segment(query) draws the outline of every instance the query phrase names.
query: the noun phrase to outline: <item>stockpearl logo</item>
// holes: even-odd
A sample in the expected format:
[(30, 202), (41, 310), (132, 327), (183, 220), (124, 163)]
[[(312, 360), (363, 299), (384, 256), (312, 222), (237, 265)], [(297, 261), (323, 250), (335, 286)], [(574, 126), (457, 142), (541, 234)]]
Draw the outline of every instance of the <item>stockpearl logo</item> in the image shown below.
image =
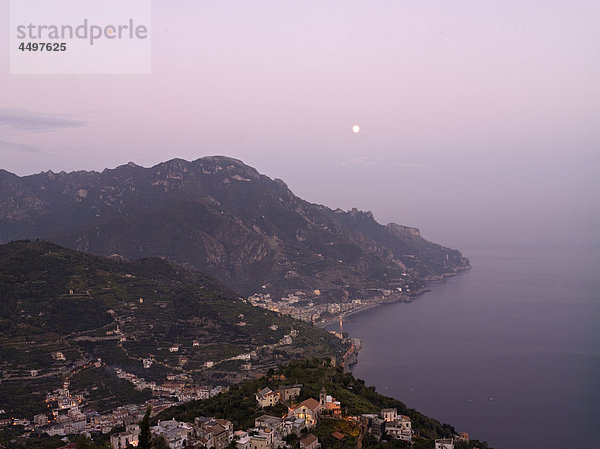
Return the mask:
[(150, 73), (151, 30), (150, 0), (104, 0), (100, 2), (92, 0), (10, 0), (10, 41), (11, 73), (82, 74), (95, 74)]

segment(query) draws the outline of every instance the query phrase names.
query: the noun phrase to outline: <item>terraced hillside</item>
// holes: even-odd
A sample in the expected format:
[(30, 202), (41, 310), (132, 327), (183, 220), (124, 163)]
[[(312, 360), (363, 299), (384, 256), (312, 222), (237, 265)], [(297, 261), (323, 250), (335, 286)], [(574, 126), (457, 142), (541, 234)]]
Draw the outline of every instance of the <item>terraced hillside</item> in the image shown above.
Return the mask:
[[(4, 408), (30, 414), (44, 407), (44, 393), (56, 387), (67, 377), (101, 358), (102, 366), (108, 369), (117, 367), (151, 381), (164, 381), (169, 374), (183, 374), (193, 382), (205, 384), (226, 384), (250, 377), (254, 372), (263, 371), (281, 362), (309, 355), (339, 355), (345, 351), (344, 343), (327, 332), (304, 323), (247, 304), (232, 291), (210, 277), (189, 271), (158, 258), (130, 261), (93, 256), (44, 242), (18, 241), (0, 246), (0, 367), (2, 374), (0, 401)], [(151, 367), (144, 368), (143, 359), (152, 360)]]

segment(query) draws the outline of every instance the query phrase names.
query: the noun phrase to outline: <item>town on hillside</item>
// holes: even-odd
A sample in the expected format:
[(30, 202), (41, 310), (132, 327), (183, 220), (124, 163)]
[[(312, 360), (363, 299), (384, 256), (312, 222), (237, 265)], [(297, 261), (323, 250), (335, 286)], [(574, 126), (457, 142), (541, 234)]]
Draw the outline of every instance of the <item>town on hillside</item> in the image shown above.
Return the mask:
[[(409, 416), (399, 414), (396, 408), (383, 408), (377, 413), (353, 415), (345, 415), (343, 404), (330, 394), (322, 387), (318, 398), (310, 397), (300, 401), (303, 384), (280, 385), (273, 389), (265, 387), (255, 392), (255, 408), (266, 412), (254, 419), (253, 426), (245, 428), (235, 428), (233, 420), (204, 416), (197, 416), (188, 422), (174, 419), (160, 419), (160, 414), (176, 403), (164, 398), (154, 398), (143, 405), (133, 405), (119, 408), (106, 415), (101, 415), (92, 410), (81, 410), (82, 396), (69, 393), (69, 383), (65, 382), (61, 388), (47, 396), (47, 403), (56, 405), (49, 414), (38, 414), (31, 420), (22, 419), (2, 420), (1, 426), (23, 426), (25, 434), (32, 438), (41, 434), (64, 436), (63, 441), (67, 444), (74, 436), (81, 435), (91, 438), (100, 434), (109, 434), (110, 448), (115, 449), (136, 448), (140, 443), (141, 428), (140, 423), (148, 411), (155, 420), (155, 424), (150, 429), (152, 440), (161, 442), (158, 447), (174, 449), (192, 448), (219, 449), (270, 449), (287, 448), (314, 449), (331, 447), (327, 441), (341, 442), (352, 437), (352, 446), (340, 446), (335, 447), (362, 447), (367, 438), (377, 442), (394, 440), (405, 443), (406, 447), (411, 447), (419, 437), (414, 430)], [(454, 449), (456, 444), (470, 441), (468, 434), (462, 433), (451, 438), (437, 439), (433, 442), (435, 449)], [(323, 428), (315, 432), (319, 425), (329, 421), (341, 423), (345, 431), (334, 430), (323, 435)], [(215, 389), (205, 392), (205, 399), (220, 393), (225, 389)], [(280, 415), (266, 413), (277, 409), (286, 411)], [(76, 449), (74, 442), (62, 447), (68, 449)]]

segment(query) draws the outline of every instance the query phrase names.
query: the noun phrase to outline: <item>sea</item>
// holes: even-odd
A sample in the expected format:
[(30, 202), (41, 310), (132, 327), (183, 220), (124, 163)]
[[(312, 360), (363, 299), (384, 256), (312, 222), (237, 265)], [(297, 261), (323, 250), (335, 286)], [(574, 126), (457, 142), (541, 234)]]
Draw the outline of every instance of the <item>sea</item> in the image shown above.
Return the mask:
[[(471, 437), (487, 442), (496, 449), (529, 449), (540, 446), (546, 449), (600, 448), (600, 247), (596, 245), (570, 247), (472, 250), (465, 252), (473, 269), (428, 285), (430, 291), (410, 302), (387, 305), (349, 316), (343, 324), (343, 331), (362, 340), (363, 345), (352, 373), (383, 394), (400, 399), (410, 407), (455, 427), (458, 432), (468, 432)], [(339, 324), (328, 328), (339, 330)]]

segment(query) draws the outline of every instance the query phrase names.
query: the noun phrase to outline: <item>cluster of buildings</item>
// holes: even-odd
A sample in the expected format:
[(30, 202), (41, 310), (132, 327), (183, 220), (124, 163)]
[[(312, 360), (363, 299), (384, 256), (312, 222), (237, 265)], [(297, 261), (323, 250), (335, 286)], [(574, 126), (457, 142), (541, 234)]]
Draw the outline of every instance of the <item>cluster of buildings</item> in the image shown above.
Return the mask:
[(259, 391), (255, 396), (259, 406), (262, 408), (274, 405), (281, 401), (291, 401), (300, 395), (302, 384), (296, 384), (292, 385), (285, 385), (280, 387), (276, 392), (267, 387)]
[(365, 433), (372, 435), (379, 440), (384, 434), (389, 438), (393, 438), (408, 442), (412, 441), (413, 434), (411, 421), (409, 417), (405, 415), (398, 415), (396, 408), (387, 408), (381, 410), (380, 414), (364, 414), (360, 416), (360, 423)]
[[(297, 404), (292, 403), (300, 394), (302, 385), (282, 385), (276, 390), (265, 388), (256, 393), (255, 398), (259, 407), (270, 407), (279, 403), (286, 403), (288, 411), (283, 417), (265, 414), (255, 419), (254, 427), (248, 429), (234, 431), (232, 423), (228, 420), (202, 417), (197, 417), (193, 423), (179, 422), (175, 420), (159, 421), (158, 425), (151, 428), (152, 433), (163, 437), (171, 449), (178, 449), (183, 447), (225, 449), (233, 443), (237, 449), (274, 449), (290, 447), (285, 440), (291, 434), (298, 436), (301, 449), (319, 449), (321, 445), (317, 437), (310, 432), (323, 416), (341, 417), (341, 404), (322, 388), (319, 399), (309, 398)], [(364, 434), (370, 434), (380, 439), (384, 434), (389, 438), (395, 438), (410, 442), (413, 436), (410, 418), (398, 414), (397, 409), (382, 409), (380, 414), (367, 414), (350, 418), (363, 428)], [(111, 442), (113, 449), (123, 449), (129, 444), (136, 445), (140, 427), (130, 425), (125, 432), (112, 435)], [(436, 449), (453, 449), (453, 446), (443, 446), (447, 440), (438, 440), (441, 445), (436, 445)], [(333, 432), (331, 436), (340, 440), (346, 437), (339, 432)]]
[[(320, 413), (326, 412), (328, 414), (335, 417), (341, 417), (341, 406), (340, 402), (335, 400), (331, 395), (327, 395), (324, 386), (320, 394), (320, 400), (308, 399), (295, 408), (290, 408), (291, 413), (297, 409), (304, 409), (301, 413), (304, 416), (310, 416), (314, 418), (314, 422), (316, 422), (316, 416)], [(259, 407), (263, 408), (275, 405), (280, 402), (286, 402), (291, 401), (300, 395), (302, 384), (295, 384), (293, 385), (286, 385), (280, 386), (276, 392), (267, 387), (256, 393), (255, 397)]]
[(469, 442), (469, 433), (463, 432), (458, 435), (454, 435), (453, 438), (437, 439), (435, 440), (435, 444), (434, 449), (454, 449), (454, 444), (457, 442)]
[[(163, 438), (171, 449), (193, 448), (202, 449), (225, 449), (234, 444), (237, 449), (269, 449), (290, 448), (285, 437), (297, 435), (301, 449), (319, 449), (321, 445), (317, 437), (310, 432), (323, 416), (342, 418), (341, 404), (322, 387), (318, 400), (311, 397), (297, 404), (293, 401), (301, 395), (302, 384), (280, 385), (276, 390), (265, 388), (254, 394), (259, 408), (271, 407), (280, 403), (288, 409), (283, 416), (263, 415), (255, 419), (253, 428), (234, 431), (232, 421), (198, 416), (193, 423), (180, 422), (174, 419), (161, 421), (150, 429), (152, 434)], [(65, 382), (61, 388), (47, 395), (47, 402), (56, 404), (51, 415), (39, 414), (34, 417), (32, 423), (27, 420), (14, 420), (10, 423), (0, 423), (29, 426), (31, 431), (63, 436), (77, 434), (109, 433), (115, 426), (125, 426), (125, 431), (110, 435), (110, 442), (113, 449), (122, 449), (138, 445), (140, 432), (139, 423), (143, 418), (148, 406), (152, 406), (153, 416), (177, 403), (164, 397), (155, 398), (142, 405), (131, 405), (118, 408), (104, 415), (92, 410), (81, 411), (82, 396), (70, 394), (69, 383)], [(396, 408), (384, 408), (377, 414), (365, 414), (346, 418), (355, 422), (361, 429), (362, 435), (372, 435), (378, 440), (384, 437), (402, 440), (411, 443), (414, 437), (410, 417), (398, 414)], [(435, 449), (454, 449), (456, 441), (469, 441), (469, 434), (463, 433), (450, 438), (435, 440)], [(345, 435), (339, 432), (332, 432), (332, 437), (343, 441)], [(120, 376), (128, 374), (120, 370)]]
[[(203, 447), (204, 448), (224, 449), (229, 446), (233, 440), (233, 426), (230, 421), (212, 418), (197, 417), (194, 424), (178, 421), (174, 419), (161, 421), (155, 426), (151, 427), (151, 434), (157, 436), (162, 437), (171, 449)], [(130, 445), (136, 447), (139, 441), (140, 427), (136, 425), (127, 426), (126, 431), (112, 435), (110, 441), (113, 449), (125, 449)]]
[[(315, 303), (310, 300), (304, 292), (299, 291), (275, 301), (270, 294), (257, 293), (249, 297), (248, 301), (253, 305), (286, 315), (299, 320), (312, 323), (316, 323), (326, 314), (333, 315), (348, 312), (363, 306), (364, 304), (363, 300), (357, 299), (347, 303)], [(302, 305), (297, 304), (302, 302)]]
[(283, 418), (269, 415), (264, 415), (256, 418), (253, 428), (234, 432), (233, 439), (236, 445), (236, 449), (272, 449), (290, 447), (284, 440), (287, 436), (294, 434), (299, 438), (300, 447), (303, 449), (316, 449), (320, 447), (317, 437), (310, 433), (302, 433), (303, 429), (307, 428), (307, 424), (304, 418), (291, 414)]
[[(378, 440), (383, 437), (397, 439), (411, 443), (414, 435), (410, 418), (404, 415), (399, 415), (396, 408), (386, 408), (381, 410), (379, 414), (364, 414), (359, 417), (361, 426), (364, 433), (372, 435)], [(469, 442), (469, 433), (462, 433), (451, 438), (437, 439), (434, 442), (434, 449), (454, 449), (455, 442)]]
[[(187, 423), (174, 420), (160, 421), (151, 430), (152, 434), (163, 437), (171, 449), (178, 449), (183, 447), (224, 449), (234, 443), (237, 449), (273, 449), (289, 447), (284, 438), (293, 434), (298, 437), (301, 449), (319, 449), (320, 445), (317, 437), (310, 433), (303, 432), (303, 430), (313, 428), (324, 413), (341, 416), (340, 403), (326, 393), (323, 388), (319, 400), (310, 398), (295, 405), (288, 406), (288, 412), (284, 417), (263, 415), (255, 419), (254, 427), (244, 430), (233, 431), (233, 425), (229, 420), (201, 417), (195, 418), (194, 423)], [(290, 402), (300, 395), (302, 384), (280, 386), (276, 391), (266, 388), (256, 393), (256, 399), (259, 407), (269, 407), (281, 402)], [(128, 425), (125, 431), (111, 436), (111, 444), (114, 449), (123, 449), (130, 445), (137, 446), (140, 430), (138, 425)]]
[(354, 299), (348, 302), (340, 303), (337, 302), (333, 303), (326, 302), (316, 299), (322, 294), (318, 289), (308, 293), (301, 291), (297, 291), (279, 299), (275, 299), (268, 293), (257, 293), (247, 298), (248, 302), (255, 306), (261, 307), (276, 312), (287, 315), (299, 320), (315, 324), (321, 321), (325, 321), (336, 315), (343, 315), (364, 308), (402, 298), (403, 292), (410, 293), (408, 285), (391, 289), (369, 289), (366, 293), (369, 299)]
[(119, 368), (114, 368), (117, 377), (131, 382), (137, 390), (151, 389), (153, 396), (164, 397), (170, 397), (180, 402), (186, 402), (194, 400), (206, 400), (224, 391), (224, 387), (220, 386), (211, 387), (207, 386), (199, 386), (191, 385), (188, 378), (185, 374), (169, 375), (166, 381), (161, 384), (147, 380), (132, 373), (129, 373)]
[[(106, 413), (102, 414), (92, 409), (86, 409), (83, 394), (71, 394), (69, 381), (65, 381), (61, 388), (47, 394), (45, 401), (49, 411), (35, 415), (32, 420), (21, 418), (0, 419), (0, 427), (11, 425), (25, 426), (27, 432), (46, 433), (51, 436), (57, 435), (62, 436), (83, 434), (89, 436), (96, 433), (108, 434), (116, 426), (127, 426), (127, 433), (132, 435), (124, 437), (121, 441), (131, 440), (132, 436), (136, 432), (135, 425), (142, 419), (147, 408), (152, 406), (153, 414), (159, 413), (176, 404), (195, 399), (206, 399), (217, 394), (222, 391), (222, 387), (189, 387), (182, 381), (175, 378), (153, 389), (154, 397), (143, 404), (132, 404), (118, 407)], [(153, 383), (116, 368), (117, 377), (129, 380), (139, 389), (149, 388)]]
[(57, 435), (61, 436), (83, 434), (89, 436), (98, 433), (108, 434), (116, 426), (130, 426), (142, 419), (147, 407), (151, 406), (154, 413), (159, 413), (176, 404), (176, 402), (162, 398), (156, 398), (148, 401), (144, 404), (132, 404), (116, 408), (106, 413), (102, 414), (92, 409), (83, 409), (81, 404), (60, 408), (53, 408), (51, 414), (38, 414), (34, 416), (33, 421), (22, 419), (15, 419), (9, 424), (25, 426), (29, 431), (37, 433), (46, 433), (51, 436)]
[[(316, 437), (311, 434), (301, 435), (303, 425), (290, 425), (288, 420), (272, 416), (264, 415), (255, 420), (255, 427), (245, 430), (233, 431), (233, 425), (229, 420), (201, 417), (196, 417), (193, 423), (180, 422), (174, 419), (165, 421), (159, 421), (156, 426), (151, 427), (151, 434), (162, 437), (171, 449), (190, 448), (202, 448), (225, 449), (234, 443), (237, 449), (269, 449), (282, 448), (288, 446), (283, 439), (294, 432), (300, 439), (301, 449), (318, 449), (320, 446)], [(110, 441), (113, 449), (125, 449), (129, 445), (138, 446), (140, 430), (139, 425), (129, 425), (124, 432), (112, 435)]]

